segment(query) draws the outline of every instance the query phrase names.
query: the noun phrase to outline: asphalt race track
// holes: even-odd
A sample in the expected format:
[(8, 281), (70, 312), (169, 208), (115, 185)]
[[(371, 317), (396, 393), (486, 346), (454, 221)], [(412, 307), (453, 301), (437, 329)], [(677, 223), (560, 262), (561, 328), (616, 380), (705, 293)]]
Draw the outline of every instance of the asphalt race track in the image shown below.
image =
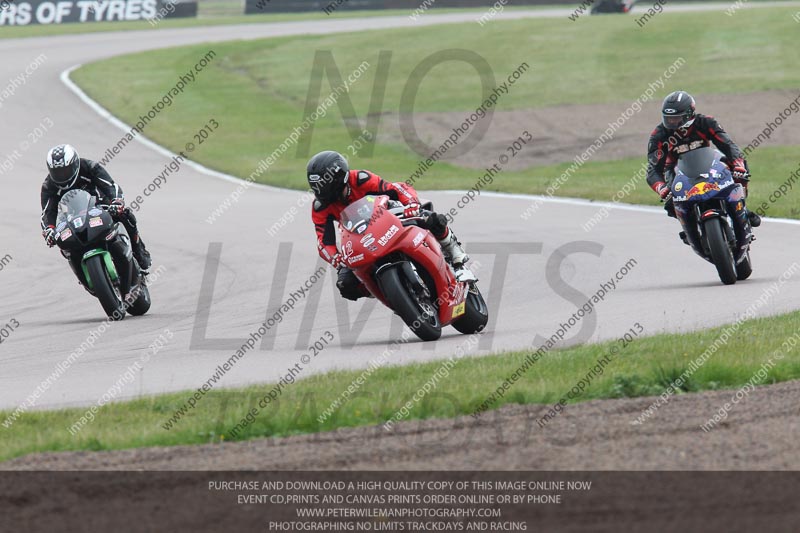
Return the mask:
[[(563, 344), (615, 338), (640, 321), (647, 334), (695, 329), (732, 322), (796, 261), (797, 223), (768, 221), (758, 230), (753, 255), (755, 271), (752, 279), (728, 288), (721, 285), (712, 266), (701, 261), (677, 239), (678, 224), (658, 209), (627, 207), (616, 210), (588, 234), (581, 226), (599, 210), (598, 203), (547, 200), (527, 222), (520, 217), (534, 198), (484, 194), (458, 213), (453, 227), (480, 267), (481, 287), (491, 306), (491, 329), (472, 354), (527, 348), (537, 335), (548, 337), (632, 257), (636, 262), (592, 313), (565, 335)], [(174, 336), (118, 398), (199, 387), (319, 266), (312, 224), (304, 215), (270, 238), (266, 230), (302, 197), (300, 192), (253, 186), (214, 225), (205, 218), (237, 188), (238, 184), (186, 165), (139, 211), (140, 227), (160, 273), (152, 285), (153, 307), (148, 315), (113, 324), (40, 399), (37, 408), (94, 403), (167, 328)], [(75, 145), (82, 156), (96, 159), (121, 136), (121, 130), (89, 107), (60, 80), (62, 72), (76, 65), (131, 52), (196, 43), (308, 33), (328, 33), (473, 20), (475, 13), (426, 15), (415, 23), (402, 17), (230, 26), (0, 40), (0, 81), (16, 77), (42, 51), (48, 58), (19, 91), (0, 106), (2, 146), (15, 148), (46, 117), (55, 126), (2, 175), (0, 255), (14, 258), (0, 270), (0, 325), (15, 318), (21, 326), (0, 346), (0, 408), (15, 408), (102, 323), (104, 317), (99, 303), (83, 291), (56, 250), (45, 247), (39, 232), (39, 190), (45, 174), (44, 159), (48, 147), (65, 141)], [(224, 386), (278, 380), (312, 340), (331, 330), (338, 341), (303, 372), (364, 367), (402, 333), (401, 323), (375, 302), (352, 304), (335, 297), (331, 271), (268, 335), (266, 342), (242, 359), (221, 381)], [(131, 143), (107, 168), (125, 189), (129, 201), (157, 175), (170, 158), (144, 143)], [(467, 340), (450, 328), (439, 342), (426, 344), (412, 340), (392, 353), (390, 365), (450, 356)], [(796, 274), (757, 311), (760, 317), (799, 308), (800, 276)], [(443, 211), (455, 206), (462, 193), (422, 194)], [(565, 16), (566, 10), (508, 12), (504, 16)], [(379, 160), (368, 165), (380, 174)], [(303, 173), (305, 161), (297, 161), (298, 173)]]

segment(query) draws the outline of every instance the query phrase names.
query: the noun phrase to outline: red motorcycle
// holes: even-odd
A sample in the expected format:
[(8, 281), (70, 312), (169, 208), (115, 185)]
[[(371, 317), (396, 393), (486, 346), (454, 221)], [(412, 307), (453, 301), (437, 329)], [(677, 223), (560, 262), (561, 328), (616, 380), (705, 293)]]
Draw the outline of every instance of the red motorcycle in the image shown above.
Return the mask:
[(345, 262), (373, 295), (402, 318), (406, 325), (422, 340), (437, 340), (441, 335), (442, 327), (451, 325), (461, 333), (470, 334), (481, 331), (488, 323), (488, 308), (477, 286), (477, 278), (467, 267), (461, 267), (456, 271), (447, 262), (435, 237), (423, 227), (432, 205), (425, 203), (419, 217), (403, 218), (404, 207), (384, 196), (367, 196), (348, 206), (341, 214), (342, 246)]

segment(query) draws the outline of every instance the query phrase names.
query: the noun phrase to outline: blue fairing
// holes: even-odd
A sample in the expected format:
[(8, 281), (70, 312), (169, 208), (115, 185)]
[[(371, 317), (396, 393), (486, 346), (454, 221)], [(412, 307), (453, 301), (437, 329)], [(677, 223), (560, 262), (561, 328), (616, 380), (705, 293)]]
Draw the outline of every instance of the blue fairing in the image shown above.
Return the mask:
[(726, 165), (716, 157), (711, 166), (704, 172), (691, 177), (682, 171), (680, 167), (676, 168), (676, 175), (671, 188), (675, 203), (688, 202), (700, 202), (709, 200), (719, 196), (726, 196), (730, 193), (729, 188), (735, 185), (732, 174)]

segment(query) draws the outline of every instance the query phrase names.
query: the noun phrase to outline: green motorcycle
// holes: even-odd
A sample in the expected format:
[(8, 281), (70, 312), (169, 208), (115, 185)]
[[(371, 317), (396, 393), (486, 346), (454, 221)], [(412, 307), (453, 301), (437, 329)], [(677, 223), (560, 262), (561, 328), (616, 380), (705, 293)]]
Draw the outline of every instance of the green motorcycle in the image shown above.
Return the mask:
[(56, 225), (56, 243), (69, 262), (81, 285), (99, 300), (107, 316), (113, 320), (122, 320), (127, 313), (135, 316), (143, 315), (150, 309), (151, 301), (146, 279), (132, 253), (131, 240), (124, 226), (113, 218), (105, 206), (96, 204), (97, 199), (84, 190), (77, 189), (66, 192), (59, 203)]

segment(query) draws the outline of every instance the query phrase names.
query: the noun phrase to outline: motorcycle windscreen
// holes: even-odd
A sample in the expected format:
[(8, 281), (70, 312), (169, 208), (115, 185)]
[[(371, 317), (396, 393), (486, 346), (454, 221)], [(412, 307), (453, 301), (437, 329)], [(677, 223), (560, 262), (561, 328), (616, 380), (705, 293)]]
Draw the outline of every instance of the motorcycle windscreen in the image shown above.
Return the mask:
[(58, 208), (58, 214), (56, 222), (58, 232), (69, 226), (74, 231), (85, 224), (88, 212), (95, 204), (95, 200), (88, 192), (79, 189), (75, 189), (66, 192), (60, 200)]
[(342, 213), (340, 219), (340, 223), (345, 230), (358, 234), (362, 234), (370, 224), (374, 212), (377, 201), (377, 197), (373, 196), (367, 196), (349, 205)]
[(677, 171), (685, 175), (689, 178), (693, 180), (700, 178), (703, 174), (707, 174), (721, 154), (714, 149), (709, 147), (703, 147), (680, 154), (677, 167)]

